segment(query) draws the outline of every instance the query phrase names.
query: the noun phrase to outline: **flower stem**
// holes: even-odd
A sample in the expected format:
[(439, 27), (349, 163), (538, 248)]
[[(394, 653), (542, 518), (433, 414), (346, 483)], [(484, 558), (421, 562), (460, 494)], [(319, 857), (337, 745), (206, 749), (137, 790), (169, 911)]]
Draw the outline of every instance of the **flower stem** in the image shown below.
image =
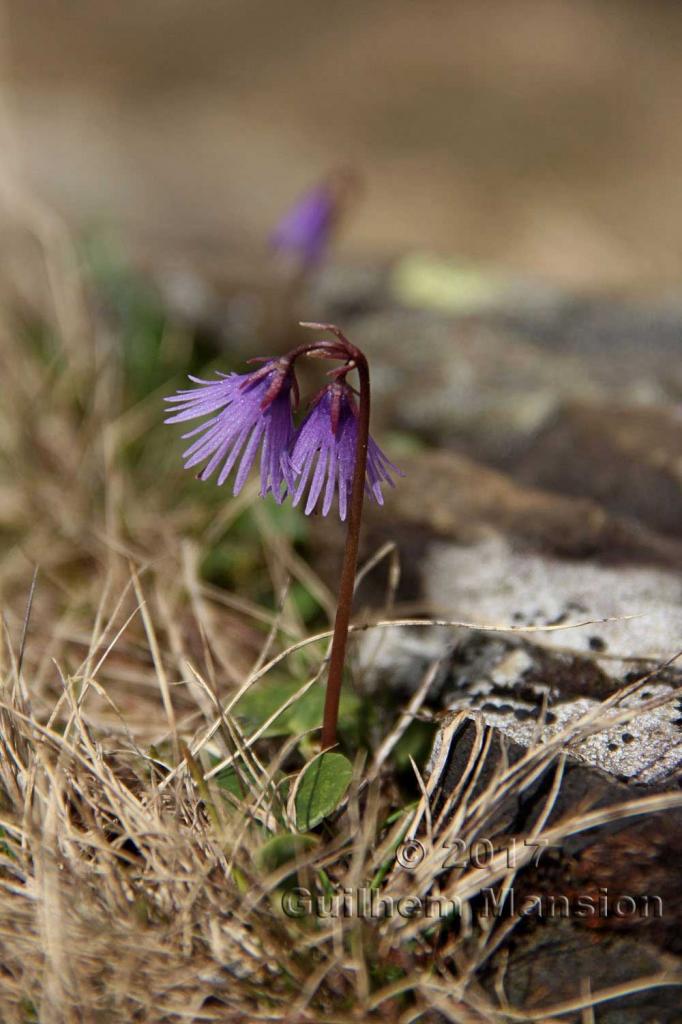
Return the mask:
[(347, 640), (353, 597), (365, 485), (370, 413), (370, 384), (368, 363), (363, 353), (349, 344), (359, 377), (360, 389), (356, 454), (349, 509), (346, 539), (330, 658), (321, 739), (322, 750), (335, 746), (337, 741), (337, 723)]
[(370, 382), (368, 362), (362, 351), (350, 342), (334, 324), (305, 322), (299, 326), (317, 330), (327, 330), (335, 336), (336, 341), (301, 346), (289, 354), (295, 360), (300, 355), (319, 355), (323, 358), (343, 359), (347, 362), (342, 374), (356, 368), (359, 379), (358, 423), (355, 460), (349, 507), (346, 538), (330, 657), (320, 746), (324, 750), (336, 746), (338, 715), (348, 634), (354, 591), (364, 495), (369, 435), (370, 411)]

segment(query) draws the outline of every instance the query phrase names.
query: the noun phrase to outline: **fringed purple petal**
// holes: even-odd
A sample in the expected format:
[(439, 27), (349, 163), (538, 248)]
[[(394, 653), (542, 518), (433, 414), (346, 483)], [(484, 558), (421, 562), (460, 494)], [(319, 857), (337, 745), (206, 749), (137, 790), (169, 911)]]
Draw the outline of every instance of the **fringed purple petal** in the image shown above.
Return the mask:
[(181, 435), (181, 439), (185, 440), (207, 430), (221, 421), (221, 414), (218, 415), (187, 432)]
[(199, 475), (200, 480), (207, 480), (220, 467), (217, 484), (223, 484), (240, 458), (239, 466), (234, 485), (234, 494), (241, 492), (261, 445), (261, 492), (272, 491), (278, 501), (282, 500), (282, 482), (293, 482), (294, 477), (287, 460), (287, 453), (293, 433), (290, 395), (292, 382), (285, 378), (278, 393), (266, 409), (262, 409), (263, 400), (280, 370), (273, 363), (272, 372), (268, 372), (268, 364), (250, 374), (219, 375), (221, 379), (208, 381), (195, 377), (189, 377), (198, 387), (183, 390), (166, 399), (171, 405), (166, 423), (174, 423), (209, 416), (205, 421), (183, 434), (184, 439), (195, 438), (184, 452), (185, 468), (189, 469), (208, 460)]
[(348, 484), (347, 479), (344, 474), (339, 473), (339, 514), (341, 521), (345, 521), (347, 513), (347, 506)]
[(291, 486), (293, 477), (289, 470), (287, 453), (292, 439), (293, 431), (289, 394), (285, 395), (278, 395), (267, 410), (269, 417), (269, 427), (264, 437), (261, 459), (261, 487), (260, 494), (263, 498), (269, 490), (280, 505), (284, 497), (282, 485)]
[(330, 451), (328, 447), (323, 447), (319, 453), (308, 496), (305, 508), (305, 514), (309, 515), (315, 507), (324, 482)]
[[(322, 493), (321, 515), (327, 515), (331, 508), (335, 491), (338, 490), (338, 508), (341, 521), (346, 518), (355, 464), (358, 427), (357, 416), (349, 387), (337, 382), (326, 389), (310, 411), (295, 436), (290, 461), (292, 471), (297, 477), (292, 504), (297, 505), (307, 490), (307, 499), (303, 510), (309, 515), (316, 506)], [(394, 486), (388, 468), (401, 475), (400, 471), (389, 462), (371, 437), (368, 444), (366, 479), (366, 495), (379, 504), (383, 504), (382, 481)], [(340, 399), (340, 413), (336, 433), (332, 433), (332, 397), (335, 393)], [(315, 467), (309, 489), (308, 482), (315, 462)]]
[(249, 427), (245, 427), (237, 437), (234, 443), (233, 447), (222, 468), (217, 479), (217, 485), (222, 486), (227, 479), (241, 453), (248, 436), (249, 431)]
[(388, 459), (375, 442), (370, 437), (368, 448), (368, 460), (370, 457), (376, 466), (380, 476), (393, 487), (395, 484), (391, 477), (389, 470), (400, 477), (404, 477), (404, 472), (391, 462)]
[(233, 445), (233, 451), (236, 444), (231, 436), (218, 446), (207, 464), (199, 475), (199, 479), (204, 481), (210, 478), (210, 477), (225, 458), (229, 449), (231, 444)]
[(291, 460), (293, 472), (301, 474), (297, 484), (295, 492), (292, 501), (293, 507), (297, 506), (305, 490), (312, 466), (314, 458), (314, 452), (306, 457), (305, 461), (301, 464), (293, 465), (293, 460)]
[(333, 452), (330, 452), (329, 464), (327, 472), (327, 482), (324, 495), (322, 509), (322, 515), (325, 516), (329, 513), (331, 507), (334, 494), (337, 471), (339, 467), (339, 463), (333, 456)]
[[(198, 387), (180, 391), (165, 400), (170, 403), (166, 422), (173, 423), (204, 417), (209, 417), (182, 435), (184, 440), (193, 439), (182, 455), (187, 469), (205, 463), (198, 479), (207, 480), (218, 470), (217, 484), (222, 485), (239, 462), (233, 488), (234, 495), (240, 494), (260, 450), (260, 495), (271, 493), (279, 504), (290, 493), (294, 507), (305, 497), (304, 512), (309, 515), (320, 502), (322, 515), (328, 516), (337, 490), (339, 516), (344, 521), (347, 515), (355, 464), (358, 428), (357, 412), (351, 390), (346, 384), (336, 381), (325, 389), (310, 410), (298, 430), (294, 432), (291, 410), (291, 378), (286, 376), (286, 364), (265, 361), (264, 366), (250, 374), (219, 375), (221, 379), (208, 381), (194, 377), (190, 378)], [(391, 474), (404, 475), (387, 458), (373, 440), (369, 437), (365, 486), (368, 497), (383, 505), (382, 484), (395, 485)], [(332, 430), (332, 408), (338, 411), (336, 431)]]
[(206, 457), (225, 442), (229, 441), (237, 432), (221, 418), (219, 422), (215, 423), (212, 427), (190, 445), (183, 454), (183, 458), (192, 462), (186, 464), (186, 468), (190, 468), (203, 458)]
[[(212, 457), (199, 475), (199, 479), (203, 481), (208, 480), (218, 467), (225, 460), (217, 480), (217, 485), (221, 486), (225, 481), (239, 456), (251, 428), (248, 424), (239, 433), (231, 432), (227, 435), (212, 448)], [(197, 461), (202, 461), (210, 452), (204, 452)]]
[(169, 415), (164, 422), (169, 423), (179, 422), (219, 411), (229, 404), (234, 398), (239, 388), (239, 382), (244, 379), (242, 375), (234, 374), (224, 380), (207, 382), (197, 378), (191, 378), (201, 385), (201, 387), (180, 391), (164, 400), (170, 403), (175, 407), (167, 410)]
[(233, 487), (233, 493), (235, 496), (239, 494), (245, 483), (246, 479), (255, 459), (265, 427), (264, 422), (256, 422), (252, 429), (252, 432), (243, 454)]

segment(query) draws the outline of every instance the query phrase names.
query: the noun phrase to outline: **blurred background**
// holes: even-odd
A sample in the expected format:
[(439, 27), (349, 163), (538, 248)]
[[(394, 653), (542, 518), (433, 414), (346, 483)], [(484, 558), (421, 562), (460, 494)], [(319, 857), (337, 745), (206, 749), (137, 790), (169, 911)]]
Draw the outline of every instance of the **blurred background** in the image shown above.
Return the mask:
[(145, 4), (94, 0), (4, 0), (1, 29), (5, 131), (0, 158), (39, 197), (79, 228), (110, 227), (158, 261), (187, 255), (210, 266), (259, 246), (293, 198), (337, 163), (351, 164), (364, 180), (363, 202), (342, 232), (340, 256), (381, 258), (417, 248), (495, 264), (583, 289), (672, 287), (679, 282), (682, 254), (682, 199), (679, 186), (682, 155), (682, 6), (674, 0), (349, 0), (342, 4), (320, 4), (312, 0), (146, 0)]
[[(302, 340), (300, 319), (335, 321), (367, 352), (373, 370), (373, 433), (406, 474), (381, 511), (366, 509), (363, 557), (396, 544), (403, 569), (395, 607), (499, 621), (542, 618), (533, 595), (506, 593), (493, 611), (487, 601), (500, 575), (453, 571), (451, 593), (428, 560), (438, 542), (466, 561), (469, 546), (496, 534), (512, 555), (633, 563), (682, 567), (682, 488), (682, 273), (682, 5), (664, 0), (353, 0), (338, 5), (299, 0), (147, 0), (143, 3), (90, 0), (0, 0), (0, 539), (7, 552), (0, 581), (11, 602), (10, 633), (18, 637), (34, 566), (41, 571), (34, 628), (53, 639), (38, 649), (45, 680), (53, 656), (76, 658), (102, 592), (130, 586), (129, 562), (151, 568), (161, 620), (192, 624), (199, 592), (214, 619), (198, 621), (228, 679), (234, 679), (258, 652), (264, 626), (281, 604), (290, 636), (326, 625), (333, 612), (342, 534), (340, 524), (257, 500), (256, 481), (237, 498), (182, 469), (180, 431), (163, 425), (163, 399), (193, 374), (240, 370), (248, 356), (277, 353)], [(577, 606), (598, 616), (628, 612), (640, 599), (605, 576), (591, 595), (550, 586), (555, 619)], [(150, 664), (138, 634), (139, 667), (126, 667), (125, 691), (136, 708)], [(362, 600), (375, 605), (386, 599), (386, 565), (363, 584)], [(664, 609), (660, 636), (678, 635), (679, 601)], [(503, 560), (484, 552), (474, 560), (482, 570)], [(304, 379), (304, 395), (320, 385)]]

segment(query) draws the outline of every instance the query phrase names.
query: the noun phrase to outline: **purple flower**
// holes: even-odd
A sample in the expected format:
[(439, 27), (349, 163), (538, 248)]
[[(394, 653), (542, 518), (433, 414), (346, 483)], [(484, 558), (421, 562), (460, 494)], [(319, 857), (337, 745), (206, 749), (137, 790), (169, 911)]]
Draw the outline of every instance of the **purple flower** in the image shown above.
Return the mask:
[(319, 262), (324, 254), (335, 221), (336, 205), (332, 191), (326, 182), (307, 192), (280, 221), (272, 235), (272, 244), (277, 249), (294, 252), (299, 255), (304, 265), (311, 266)]
[(182, 455), (187, 469), (208, 460), (198, 478), (206, 481), (221, 466), (217, 481), (221, 486), (240, 459), (232, 491), (236, 495), (241, 491), (260, 447), (261, 497), (270, 491), (279, 504), (283, 499), (282, 484), (291, 487), (292, 481), (287, 454), (294, 433), (291, 408), (291, 390), (296, 381), (286, 360), (266, 360), (260, 369), (248, 374), (217, 374), (222, 379), (210, 381), (190, 377), (199, 387), (179, 391), (164, 400), (172, 404), (166, 423), (180, 422), (206, 416), (211, 417), (182, 437), (197, 437)]
[[(335, 491), (338, 487), (339, 513), (341, 520), (345, 520), (355, 464), (358, 427), (358, 413), (351, 389), (347, 384), (338, 381), (327, 386), (317, 398), (295, 436), (290, 460), (293, 473), (298, 477), (292, 490), (294, 507), (300, 502), (306, 490), (312, 472), (312, 477), (304, 510), (309, 515), (323, 493), (321, 512), (326, 516), (330, 510)], [(389, 469), (402, 476), (402, 472), (390, 462), (370, 436), (368, 442), (366, 479), (366, 493), (379, 504), (383, 504), (382, 481), (394, 486)]]
[(310, 269), (321, 261), (337, 229), (348, 213), (354, 201), (361, 191), (361, 180), (354, 168), (341, 166), (334, 169), (314, 187), (308, 190), (285, 215), (275, 229), (271, 237), (272, 246), (276, 249), (294, 254), (300, 260), (303, 269)]

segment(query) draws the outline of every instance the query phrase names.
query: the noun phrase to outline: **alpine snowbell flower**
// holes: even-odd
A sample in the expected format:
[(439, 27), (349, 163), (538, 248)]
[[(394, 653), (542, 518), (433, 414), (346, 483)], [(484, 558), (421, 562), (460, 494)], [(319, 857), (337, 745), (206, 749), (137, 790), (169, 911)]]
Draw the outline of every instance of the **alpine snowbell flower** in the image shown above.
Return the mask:
[[(288, 492), (297, 506), (307, 494), (304, 509), (309, 515), (320, 502), (323, 516), (329, 513), (337, 490), (340, 519), (348, 521), (329, 665), (321, 738), (323, 751), (335, 746), (341, 688), (356, 573), (364, 495), (383, 505), (382, 483), (393, 486), (392, 473), (403, 475), (384, 455), (369, 434), (370, 408), (370, 378), (367, 358), (334, 324), (302, 323), (303, 327), (330, 332), (333, 338), (299, 345), (278, 359), (259, 359), (263, 366), (249, 374), (218, 374), (218, 380), (190, 379), (197, 387), (182, 390), (164, 400), (170, 404), (167, 424), (204, 419), (182, 437), (194, 439), (183, 454), (186, 469), (202, 464), (199, 480), (207, 480), (218, 470), (217, 483), (221, 486), (238, 463), (232, 493), (239, 494), (260, 450), (261, 497), (270, 492), (280, 504)], [(298, 389), (293, 365), (301, 357), (320, 358), (343, 363), (329, 374), (333, 380), (319, 394), (296, 432), (292, 420), (292, 398), (298, 407)], [(359, 403), (346, 379), (350, 372), (358, 373)], [(308, 222), (311, 242), (316, 233), (314, 216)]]
[(220, 379), (209, 381), (194, 377), (188, 378), (200, 386), (180, 391), (165, 400), (171, 404), (165, 423), (182, 422), (206, 416), (211, 417), (184, 435), (183, 439), (196, 438), (183, 454), (186, 469), (207, 462), (197, 478), (206, 481), (218, 470), (217, 484), (223, 484), (239, 460), (232, 492), (237, 495), (243, 487), (260, 448), (261, 497), (271, 492), (278, 504), (284, 499), (283, 485), (292, 486), (287, 454), (293, 435), (291, 392), (297, 385), (287, 358), (279, 360), (264, 360), (264, 366), (249, 374), (217, 374)]
[(360, 181), (356, 171), (347, 167), (339, 167), (334, 170), (297, 200), (280, 221), (271, 236), (271, 244), (275, 250), (293, 255), (304, 270), (312, 269), (321, 263), (339, 226), (360, 189)]
[[(325, 517), (329, 512), (337, 488), (340, 519), (345, 521), (356, 461), (358, 426), (358, 411), (350, 386), (344, 382), (336, 381), (325, 388), (317, 397), (295, 436), (291, 456), (291, 468), (297, 478), (293, 493), (292, 505), (298, 505), (306, 491), (312, 473), (304, 510), (307, 515), (313, 512), (322, 494), (321, 514)], [(370, 436), (368, 440), (365, 485), (365, 493), (379, 504), (383, 505), (382, 483), (394, 484), (389, 471), (403, 475), (389, 460)]]
[(282, 219), (272, 234), (272, 244), (275, 249), (296, 253), (306, 267), (319, 263), (325, 252), (332, 229), (334, 218), (334, 199), (325, 183), (307, 192)]

